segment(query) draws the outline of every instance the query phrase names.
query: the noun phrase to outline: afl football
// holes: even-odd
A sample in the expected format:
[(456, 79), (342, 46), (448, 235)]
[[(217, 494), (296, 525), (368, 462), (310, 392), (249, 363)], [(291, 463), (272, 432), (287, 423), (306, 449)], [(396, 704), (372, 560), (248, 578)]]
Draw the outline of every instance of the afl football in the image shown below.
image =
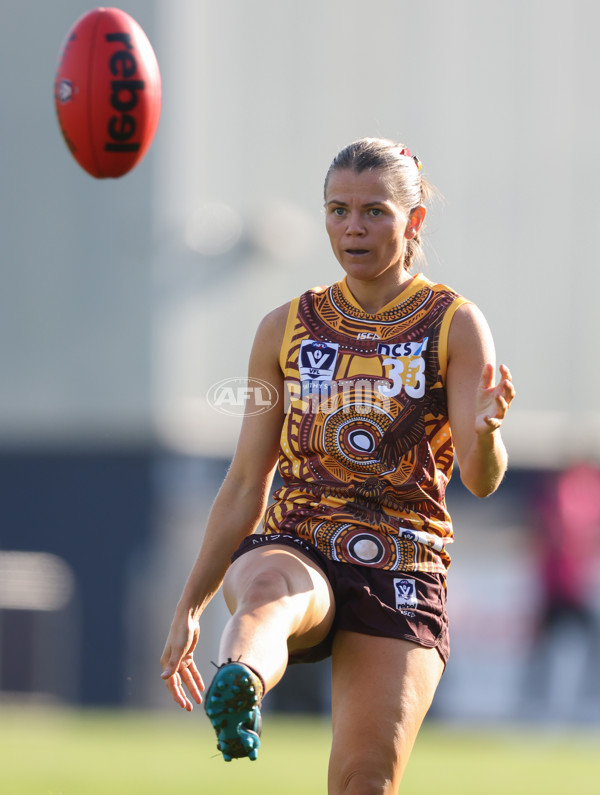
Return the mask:
[(139, 163), (149, 149), (157, 129), (161, 108), (161, 78), (155, 53), (144, 31), (132, 17), (120, 9), (100, 7), (88, 12), (77, 20), (65, 38), (59, 57), (54, 89), (57, 118), (64, 140), (77, 163), (95, 178), (118, 178), (128, 173)]

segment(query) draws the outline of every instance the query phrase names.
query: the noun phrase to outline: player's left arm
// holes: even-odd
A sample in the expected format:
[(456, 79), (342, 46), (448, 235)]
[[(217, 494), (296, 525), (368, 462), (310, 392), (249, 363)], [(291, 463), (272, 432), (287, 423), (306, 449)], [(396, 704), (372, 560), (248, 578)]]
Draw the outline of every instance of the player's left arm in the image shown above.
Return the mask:
[(507, 452), (501, 436), (500, 429), (515, 393), (510, 372), (506, 366), (500, 365), (500, 380), (495, 384), (495, 349), (489, 326), (479, 309), (472, 304), (465, 304), (456, 311), (450, 326), (448, 342), (448, 362), (446, 382), (449, 419), (462, 482), (477, 497), (485, 497), (494, 492), (503, 478), (507, 465)]

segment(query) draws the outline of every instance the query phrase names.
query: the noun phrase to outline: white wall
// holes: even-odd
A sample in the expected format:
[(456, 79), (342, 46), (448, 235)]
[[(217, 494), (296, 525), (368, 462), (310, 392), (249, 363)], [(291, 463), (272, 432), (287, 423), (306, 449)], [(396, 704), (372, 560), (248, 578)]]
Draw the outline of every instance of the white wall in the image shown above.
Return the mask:
[[(0, 6), (0, 65), (5, 78), (0, 157), (0, 209), (3, 222), (0, 309), (0, 444), (159, 437), (171, 445), (205, 453), (230, 452), (238, 425), (224, 424), (204, 407), (205, 390), (219, 378), (243, 374), (254, 328), (265, 311), (314, 284), (330, 282), (340, 275), (322, 230), (321, 185), (329, 161), (340, 147), (360, 135), (400, 137), (421, 156), (425, 171), (446, 198), (430, 213), (427, 274), (456, 288), (481, 305), (493, 329), (500, 359), (512, 367), (519, 394), (505, 429), (515, 464), (553, 463), (558, 455), (598, 448), (600, 371), (596, 364), (596, 299), (600, 286), (596, 232), (599, 113), (596, 97), (599, 68), (595, 37), (600, 11), (591, 0), (507, 0), (499, 4), (472, 0), (382, 0), (373, 6), (356, 0), (220, 0), (137, 0), (120, 4), (149, 32), (163, 74), (163, 115), (152, 151), (134, 172), (121, 180), (96, 182), (79, 169), (67, 153), (53, 116), (52, 81), (60, 44), (71, 23), (90, 6), (81, 0), (4, 0)], [(238, 242), (220, 255), (205, 253), (230, 234)]]
[[(75, 20), (91, 6), (81, 0), (53, 0), (52, 4), (28, 0), (2, 0), (0, 7), (0, 70), (4, 78), (0, 140), (0, 217), (2, 221), (2, 254), (0, 263), (0, 445), (9, 446), (128, 442), (148, 439), (152, 433), (151, 398), (151, 339), (153, 297), (151, 291), (153, 156), (124, 180), (93, 180), (73, 161), (56, 124), (54, 105), (54, 76), (61, 44)], [(153, 17), (151, 3), (128, 2), (131, 13), (150, 29)]]
[[(570, 4), (525, 0), (491, 3), (463, 0), (416, 3), (388, 0), (369, 6), (362, 2), (203, 2), (181, 0), (158, 4), (159, 39), (164, 50), (163, 74), (174, 95), (166, 100), (162, 146), (157, 155), (157, 219), (169, 243), (155, 261), (163, 286), (157, 308), (157, 414), (162, 432), (177, 446), (210, 451), (226, 441), (230, 450), (238, 427), (202, 406), (207, 388), (222, 377), (243, 374), (253, 330), (263, 313), (313, 284), (330, 282), (340, 276), (321, 227), (321, 185), (330, 160), (341, 146), (362, 134), (400, 138), (417, 152), (445, 199), (431, 212), (428, 235), (428, 275), (455, 287), (480, 305), (494, 330), (499, 359), (512, 367), (519, 395), (505, 429), (514, 464), (545, 465), (598, 448), (600, 370), (595, 364), (598, 237), (595, 232), (598, 108), (594, 99), (599, 70), (594, 30), (600, 18), (597, 5), (579, 0)], [(215, 219), (215, 207), (198, 223), (198, 207), (215, 202), (227, 203), (245, 229), (239, 244), (221, 257), (194, 255), (184, 242), (190, 228)], [(264, 232), (273, 224), (290, 246)]]

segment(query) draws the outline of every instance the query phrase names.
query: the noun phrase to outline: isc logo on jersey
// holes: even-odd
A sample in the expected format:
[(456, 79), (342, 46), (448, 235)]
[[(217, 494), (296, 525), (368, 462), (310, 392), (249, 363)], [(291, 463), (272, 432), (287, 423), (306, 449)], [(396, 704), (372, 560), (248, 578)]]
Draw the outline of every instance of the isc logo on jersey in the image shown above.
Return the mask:
[(339, 346), (337, 343), (326, 343), (310, 340), (303, 340), (301, 344), (298, 363), (300, 378), (303, 381), (333, 381)]

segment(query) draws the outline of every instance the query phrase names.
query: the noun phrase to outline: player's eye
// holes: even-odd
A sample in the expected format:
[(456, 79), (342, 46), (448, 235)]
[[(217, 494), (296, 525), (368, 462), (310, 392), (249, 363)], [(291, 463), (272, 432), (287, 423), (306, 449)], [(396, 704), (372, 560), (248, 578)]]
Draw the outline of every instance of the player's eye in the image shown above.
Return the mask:
[(383, 210), (380, 208), (370, 208), (369, 212), (371, 216), (376, 217), (383, 215)]
[(332, 211), (334, 215), (341, 217), (345, 214), (345, 208), (341, 207), (334, 207)]

